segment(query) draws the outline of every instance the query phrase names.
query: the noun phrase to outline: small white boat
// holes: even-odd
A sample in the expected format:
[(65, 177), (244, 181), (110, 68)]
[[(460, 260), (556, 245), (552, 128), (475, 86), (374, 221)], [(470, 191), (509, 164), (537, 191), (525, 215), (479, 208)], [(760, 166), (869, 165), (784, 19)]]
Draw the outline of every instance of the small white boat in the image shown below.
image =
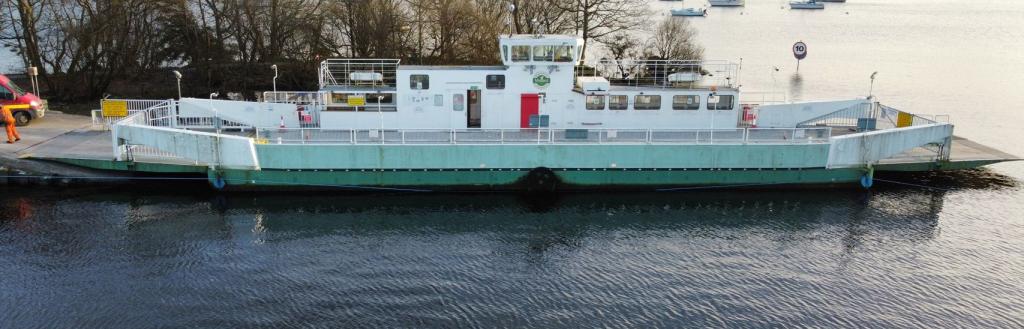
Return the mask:
[(824, 9), (824, 3), (819, 2), (815, 0), (803, 0), (799, 1), (791, 1), (790, 4), (791, 9)]
[(707, 16), (707, 8), (680, 8), (678, 9), (670, 9), (672, 16)]
[(744, 6), (745, 4), (745, 0), (710, 0), (708, 1), (711, 6), (733, 7)]

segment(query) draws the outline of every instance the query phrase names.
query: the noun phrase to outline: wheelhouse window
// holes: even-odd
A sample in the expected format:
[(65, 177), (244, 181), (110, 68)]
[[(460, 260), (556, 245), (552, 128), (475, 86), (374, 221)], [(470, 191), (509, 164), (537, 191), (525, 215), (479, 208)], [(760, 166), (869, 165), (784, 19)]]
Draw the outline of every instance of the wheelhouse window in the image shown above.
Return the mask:
[(9, 100), (15, 99), (14, 98), (14, 94), (6, 88), (2, 86), (0, 86), (0, 99)]
[(512, 46), (512, 62), (527, 62), (531, 60), (530, 55), (531, 50), (529, 46)]
[(661, 107), (661, 95), (635, 95), (634, 110), (659, 110)]
[(610, 111), (611, 110), (626, 110), (628, 107), (628, 96), (624, 95), (610, 95), (608, 101)]
[(505, 75), (486, 75), (486, 89), (505, 89)]
[(606, 97), (602, 95), (588, 95), (586, 98), (586, 110), (605, 110)]
[(573, 46), (556, 46), (554, 53), (554, 62), (573, 62)]
[(415, 74), (410, 75), (410, 89), (415, 90), (425, 90), (429, 89), (429, 75)]
[(502, 46), (502, 58), (504, 61), (508, 61), (509, 59), (509, 49), (507, 45), (503, 45), (505, 46)]
[(555, 46), (533, 46), (533, 61), (539, 61), (554, 62)]
[(697, 95), (674, 95), (673, 98), (673, 110), (699, 110), (700, 106), (700, 97)]
[(733, 110), (733, 95), (719, 95), (715, 97), (709, 97), (707, 109), (712, 110)]

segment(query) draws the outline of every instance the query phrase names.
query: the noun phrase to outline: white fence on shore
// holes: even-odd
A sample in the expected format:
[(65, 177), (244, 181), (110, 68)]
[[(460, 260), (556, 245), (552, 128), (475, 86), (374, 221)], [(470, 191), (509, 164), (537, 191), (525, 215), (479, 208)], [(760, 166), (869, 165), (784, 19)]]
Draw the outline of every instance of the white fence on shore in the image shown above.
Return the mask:
[(343, 130), (312, 128), (258, 128), (255, 137), (258, 144), (387, 144), (410, 145), (439, 144), (493, 144), (497, 145), (512, 144), (803, 144), (828, 143), (831, 136), (831, 128), (750, 128), (690, 130), (654, 129), (473, 129), (357, 130)]

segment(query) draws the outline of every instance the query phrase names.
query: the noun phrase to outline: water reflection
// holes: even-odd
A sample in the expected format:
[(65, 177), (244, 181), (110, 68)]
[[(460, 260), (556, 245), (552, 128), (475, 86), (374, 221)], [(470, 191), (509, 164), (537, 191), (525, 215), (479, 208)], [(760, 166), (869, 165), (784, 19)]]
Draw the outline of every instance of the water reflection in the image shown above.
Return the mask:
[(803, 100), (803, 90), (804, 92), (803, 76), (798, 72), (796, 72), (791, 75), (789, 79), (788, 90), (788, 95), (794, 100)]

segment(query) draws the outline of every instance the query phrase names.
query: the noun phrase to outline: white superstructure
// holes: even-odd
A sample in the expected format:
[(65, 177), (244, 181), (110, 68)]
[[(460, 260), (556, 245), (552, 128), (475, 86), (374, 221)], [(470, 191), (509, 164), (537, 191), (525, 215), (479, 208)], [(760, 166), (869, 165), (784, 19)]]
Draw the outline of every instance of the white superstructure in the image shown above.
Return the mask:
[[(506, 35), (499, 38), (502, 66), (435, 66), (401, 65), (398, 60), (362, 59), (332, 59), (321, 63), (319, 101), (305, 110), (315, 112), (319, 127), (331, 129), (371, 129), (553, 128), (558, 129), (591, 128), (650, 128), (691, 129), (734, 128), (740, 125), (741, 109), (737, 87), (738, 65), (723, 61), (644, 60), (601, 60), (582, 66), (583, 40), (574, 36), (558, 35)], [(268, 99), (280, 99), (279, 95), (268, 93)]]

